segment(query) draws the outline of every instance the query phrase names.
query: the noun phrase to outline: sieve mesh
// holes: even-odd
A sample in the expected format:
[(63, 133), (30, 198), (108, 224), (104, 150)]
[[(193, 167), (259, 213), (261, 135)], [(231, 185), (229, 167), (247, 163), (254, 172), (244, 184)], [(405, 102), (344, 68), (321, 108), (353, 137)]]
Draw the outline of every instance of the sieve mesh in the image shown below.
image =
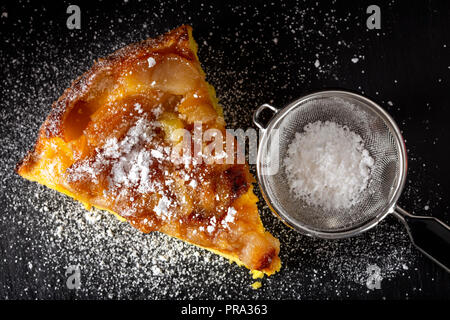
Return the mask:
[[(272, 121), (260, 146), (258, 162), (259, 176), (266, 198), (277, 213), (289, 224), (308, 233), (345, 233), (363, 227), (375, 219), (385, 215), (396, 201), (401, 190), (404, 174), (405, 157), (402, 156), (403, 141), (395, 131), (396, 127), (385, 114), (364, 101), (350, 95), (334, 95), (321, 94), (294, 104), (286, 108)], [(283, 163), (289, 145), (294, 138), (296, 132), (302, 132), (306, 124), (318, 121), (332, 121), (341, 125), (345, 125), (363, 138), (366, 147), (375, 162), (368, 187), (363, 193), (359, 202), (347, 210), (326, 210), (322, 207), (312, 206), (294, 196), (290, 190)]]

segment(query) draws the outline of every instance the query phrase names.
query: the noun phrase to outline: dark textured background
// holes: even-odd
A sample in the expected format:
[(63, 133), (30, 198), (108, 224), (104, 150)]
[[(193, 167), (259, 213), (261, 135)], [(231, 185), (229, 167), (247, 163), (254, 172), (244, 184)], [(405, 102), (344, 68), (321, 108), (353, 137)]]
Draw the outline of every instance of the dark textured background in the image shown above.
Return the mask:
[[(0, 298), (275, 298), (331, 299), (348, 298), (363, 299), (450, 298), (450, 276), (413, 249), (401, 224), (390, 216), (376, 228), (357, 238), (330, 242), (304, 237), (286, 229), (261, 205), (264, 224), (281, 239), (283, 270), (266, 281), (258, 292), (248, 288), (251, 281), (245, 271), (216, 259), (209, 275), (208, 264), (199, 266), (187, 258), (179, 267), (189, 270), (167, 278), (152, 289), (144, 288), (141, 282), (130, 282), (126, 267), (118, 266), (102, 274), (94, 274), (80, 292), (64, 288), (64, 272), (59, 266), (81, 261), (95, 272), (94, 257), (86, 258), (86, 250), (73, 250), (66, 256), (63, 244), (53, 245), (52, 240), (43, 241), (42, 237), (52, 231), (52, 221), (41, 218), (50, 214), (29, 200), (38, 191), (53, 199), (52, 205), (70, 211), (74, 206), (70, 200), (23, 180), (12, 172), (14, 165), (32, 144), (40, 124), (48, 112), (51, 104), (74, 79), (92, 65), (92, 61), (129, 43), (160, 34), (183, 23), (192, 24), (199, 47), (199, 56), (210, 81), (216, 88), (230, 126), (251, 126), (251, 113), (260, 103), (269, 102), (282, 106), (308, 92), (326, 88), (342, 88), (359, 92), (375, 100), (389, 112), (401, 127), (407, 145), (409, 160), (408, 180), (399, 204), (415, 214), (433, 215), (450, 224), (449, 135), (450, 27), (450, 6), (447, 1), (376, 1), (382, 12), (382, 30), (367, 30), (365, 9), (373, 1), (291, 2), (227, 1), (223, 2), (131, 1), (24, 2), (0, 4), (1, 119), (0, 134), (1, 141), (0, 250)], [(374, 263), (388, 269), (380, 290), (369, 291), (362, 280), (352, 281), (352, 277), (365, 275), (352, 270), (364, 270), (364, 263)], [(68, 4), (79, 4), (82, 11), (82, 30), (68, 30), (65, 26)], [(45, 260), (38, 272), (26, 267), (28, 260), (38, 265)], [(213, 285), (209, 282), (216, 272), (227, 275)], [(106, 278), (110, 294), (100, 290)], [(389, 255), (393, 249), (400, 249), (400, 258)], [(403, 270), (394, 264), (404, 262), (409, 266)], [(317, 59), (321, 63), (318, 69), (314, 64)], [(359, 62), (350, 61), (357, 56)]]

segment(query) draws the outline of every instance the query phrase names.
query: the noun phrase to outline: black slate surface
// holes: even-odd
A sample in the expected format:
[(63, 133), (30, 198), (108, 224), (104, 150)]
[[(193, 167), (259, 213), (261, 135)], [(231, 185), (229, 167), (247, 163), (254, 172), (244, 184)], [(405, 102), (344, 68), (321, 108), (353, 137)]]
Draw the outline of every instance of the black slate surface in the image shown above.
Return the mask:
[[(0, 298), (91, 298), (180, 298), (365, 299), (449, 298), (450, 294), (450, 276), (414, 249), (399, 222), (390, 216), (376, 228), (356, 238), (334, 241), (311, 239), (288, 230), (260, 203), (264, 224), (281, 240), (283, 268), (280, 273), (263, 281), (263, 287), (255, 291), (250, 288), (252, 281), (246, 270), (227, 263), (222, 259), (158, 235), (144, 235), (105, 216), (96, 224), (86, 224), (83, 211), (68, 198), (19, 178), (13, 171), (14, 165), (32, 145), (39, 127), (53, 102), (74, 79), (92, 65), (92, 61), (129, 43), (160, 34), (183, 23), (192, 24), (199, 47), (199, 56), (210, 81), (216, 88), (230, 127), (251, 127), (251, 112), (264, 101), (280, 107), (309, 92), (326, 88), (343, 88), (361, 93), (375, 100), (390, 113), (402, 129), (409, 155), (408, 180), (399, 204), (415, 214), (433, 215), (450, 224), (448, 151), (450, 140), (449, 128), (450, 34), (450, 5), (445, 1), (379, 1), (382, 17), (381, 30), (368, 30), (366, 8), (372, 2), (360, 1), (352, 3), (348, 1), (318, 2), (313, 1), (283, 2), (232, 1), (220, 2), (101, 1), (78, 2), (82, 13), (82, 30), (67, 30), (66, 25), (68, 2), (9, 2), (0, 4), (1, 126), (0, 205), (2, 209), (0, 221)], [(65, 267), (72, 264), (81, 264), (82, 284), (78, 291), (66, 288)], [(369, 290), (366, 285), (366, 267), (374, 264), (380, 267), (384, 278), (379, 290)], [(164, 261), (157, 260), (166, 248), (175, 248)], [(95, 237), (113, 230), (111, 237)], [(185, 257), (176, 252), (180, 248), (189, 254)]]

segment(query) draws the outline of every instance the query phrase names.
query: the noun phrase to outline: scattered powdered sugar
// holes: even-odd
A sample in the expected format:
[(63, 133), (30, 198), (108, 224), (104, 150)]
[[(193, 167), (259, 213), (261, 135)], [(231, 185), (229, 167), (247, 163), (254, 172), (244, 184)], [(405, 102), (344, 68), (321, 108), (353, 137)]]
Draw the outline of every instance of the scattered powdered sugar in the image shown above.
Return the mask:
[(198, 184), (196, 180), (192, 179), (188, 185), (195, 189), (196, 188)]
[(162, 271), (157, 265), (153, 265), (151, 268), (151, 269), (153, 273), (153, 275), (158, 276), (162, 275), (163, 272)]
[(207, 232), (209, 233), (213, 233), (216, 229), (216, 217), (214, 216), (210, 219), (209, 224), (207, 227)]
[[(86, 210), (84, 214), (84, 216), (87, 222), (91, 224), (93, 224), (97, 222), (101, 219), (101, 214), (100, 216), (99, 212), (92, 210)], [(56, 233), (59, 234), (63, 231), (61, 230), (57, 230)]]
[(287, 154), (284, 163), (291, 190), (295, 195), (310, 205), (323, 207), (327, 209), (346, 209), (356, 204), (360, 198), (360, 194), (366, 189), (370, 178), (370, 171), (374, 164), (374, 160), (370, 156), (364, 145), (362, 138), (347, 127), (328, 121), (324, 122), (318, 121), (306, 125), (303, 132), (297, 132), (294, 139), (288, 147)]
[(150, 177), (149, 175), (150, 171), (149, 167), (152, 163), (152, 158), (149, 151), (142, 149), (134, 149), (129, 153), (118, 158), (118, 161), (114, 163), (111, 171), (110, 184), (110, 188), (116, 188), (137, 186), (138, 193), (153, 192), (154, 190), (153, 186), (149, 183)]
[(144, 113), (143, 112), (143, 110), (141, 104), (137, 103), (135, 103), (134, 106), (136, 111), (140, 114)]
[(163, 221), (167, 219), (170, 219), (171, 211), (168, 209), (173, 205), (170, 199), (164, 195), (159, 199), (158, 203), (153, 209), (156, 215), (162, 219)]
[(221, 222), (223, 227), (229, 229), (229, 224), (234, 222), (236, 213), (237, 213), (236, 209), (233, 207), (229, 207), (227, 211), (227, 213), (225, 217)]
[[(374, 42), (370, 31), (354, 35), (354, 26), (367, 18), (362, 10), (323, 10), (318, 7), (264, 2), (258, 7), (251, 3), (230, 3), (226, 10), (214, 3), (204, 3), (201, 7), (185, 5), (182, 10), (173, 11), (174, 2), (142, 2), (138, 10), (128, 8), (129, 2), (117, 3), (112, 10), (85, 11), (93, 19), (80, 30), (62, 32), (52, 12), (33, 2), (18, 4), (34, 11), (34, 19), (3, 13), (6, 26), (0, 57), (5, 77), (0, 78), (2, 133), (0, 137), (3, 153), (0, 159), (0, 200), (3, 210), (0, 220), (0, 291), (6, 299), (128, 298), (147, 299), (290, 299), (393, 298), (430, 296), (430, 292), (420, 292), (422, 286), (435, 290), (443, 287), (436, 284), (443, 278), (438, 268), (420, 269), (429, 262), (412, 247), (403, 226), (389, 216), (375, 228), (357, 237), (332, 241), (310, 238), (291, 231), (273, 216), (256, 187), (261, 217), (266, 228), (280, 240), (282, 268), (279, 274), (263, 279), (264, 285), (260, 290), (251, 290), (252, 279), (245, 268), (241, 268), (212, 253), (158, 233), (144, 234), (126, 223), (121, 223), (110, 214), (93, 209), (102, 218), (91, 224), (83, 206), (62, 194), (23, 179), (13, 172), (14, 166), (34, 142), (40, 125), (48, 113), (52, 103), (74, 79), (91, 66), (93, 60), (102, 57), (131, 42), (155, 36), (183, 23), (192, 23), (198, 43), (205, 41), (209, 44), (199, 46), (199, 56), (210, 83), (216, 88), (229, 128), (250, 127), (254, 106), (268, 102), (280, 107), (296, 99), (301, 92), (325, 85), (335, 86), (344, 83), (351, 87), (353, 79), (361, 77), (360, 68), (365, 67), (364, 60), (352, 65), (349, 58), (369, 54)], [(408, 141), (409, 164), (408, 181), (399, 204), (419, 213), (429, 202), (436, 211), (444, 215), (448, 204), (443, 188), (431, 188), (423, 193), (423, 182), (433, 177), (429, 159), (418, 156), (418, 146), (426, 139), (437, 139), (437, 129)], [(418, 129), (414, 124), (425, 119), (412, 108), (397, 107), (393, 115), (405, 120), (402, 127), (406, 135)], [(79, 264), (81, 273), (81, 289), (69, 290), (66, 286), (66, 267)], [(367, 268), (371, 265), (378, 265), (382, 279), (380, 290), (367, 290), (366, 285), (368, 279)], [(359, 87), (353, 88), (369, 94), (376, 89), (368, 79), (362, 79)], [(224, 27), (220, 24), (224, 16), (234, 15), (237, 23)], [(316, 52), (320, 54), (320, 69), (314, 66)], [(438, 105), (429, 105), (430, 115), (439, 111)], [(206, 28), (197, 28), (204, 23), (205, 14), (209, 16)], [(380, 36), (385, 36), (390, 30), (386, 28), (379, 31)], [(392, 91), (380, 90), (380, 98)], [(346, 69), (349, 61), (356, 72)], [(117, 16), (122, 17), (123, 23), (116, 23)], [(323, 35), (317, 33), (319, 24)], [(18, 9), (18, 13), (30, 11)]]
[(163, 113), (162, 106), (160, 105), (158, 105), (154, 107), (151, 111), (156, 118), (157, 118)]
[(320, 66), (320, 62), (317, 58), (314, 63), (314, 66), (317, 68), (321, 67)]

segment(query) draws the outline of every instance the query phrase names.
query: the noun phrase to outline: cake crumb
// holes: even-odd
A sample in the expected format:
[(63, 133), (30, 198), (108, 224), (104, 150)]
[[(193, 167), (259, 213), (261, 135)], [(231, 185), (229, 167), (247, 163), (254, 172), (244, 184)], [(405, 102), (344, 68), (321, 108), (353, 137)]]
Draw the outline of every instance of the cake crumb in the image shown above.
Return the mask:
[(264, 273), (262, 271), (256, 270), (251, 270), (250, 273), (252, 274), (252, 278), (255, 279), (262, 279), (264, 277)]
[(253, 290), (257, 290), (257, 289), (261, 288), (262, 284), (260, 281), (257, 281), (255, 282), (251, 285), (253, 289)]

